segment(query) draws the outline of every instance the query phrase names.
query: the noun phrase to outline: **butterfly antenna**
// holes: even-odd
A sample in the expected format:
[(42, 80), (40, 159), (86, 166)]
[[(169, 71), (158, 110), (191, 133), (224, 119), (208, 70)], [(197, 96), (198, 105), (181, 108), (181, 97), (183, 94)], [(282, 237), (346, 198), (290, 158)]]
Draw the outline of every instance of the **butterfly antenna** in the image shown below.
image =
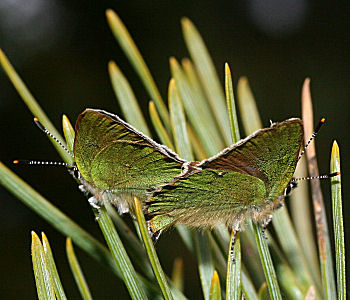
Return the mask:
[(321, 179), (325, 179), (337, 176), (341, 174), (340, 172), (336, 172), (328, 174), (324, 175), (314, 176), (309, 177), (293, 178), (292, 181), (295, 182), (305, 180)]
[(34, 121), (38, 128), (55, 141), (73, 158), (74, 160), (74, 156), (63, 143), (54, 136), (51, 132), (47, 130), (37, 118), (34, 118)]
[(308, 141), (299, 155), (297, 161), (299, 161), (305, 152), (307, 148), (311, 142), (316, 136), (324, 123), (325, 123), (325, 118), (321, 118), (321, 119), (318, 124), (312, 135)]
[(52, 161), (46, 161), (28, 160), (14, 160), (13, 163), (16, 164), (33, 165), (46, 165), (59, 166), (63, 166), (71, 168), (75, 166), (72, 165), (64, 162)]
[(330, 174), (315, 176), (305, 177), (297, 178), (293, 178), (287, 186), (284, 192), (284, 196), (286, 196), (290, 194), (292, 190), (294, 190), (297, 186), (299, 181), (307, 180), (320, 179), (325, 179), (337, 176), (341, 174), (340, 172), (339, 172), (330, 173)]

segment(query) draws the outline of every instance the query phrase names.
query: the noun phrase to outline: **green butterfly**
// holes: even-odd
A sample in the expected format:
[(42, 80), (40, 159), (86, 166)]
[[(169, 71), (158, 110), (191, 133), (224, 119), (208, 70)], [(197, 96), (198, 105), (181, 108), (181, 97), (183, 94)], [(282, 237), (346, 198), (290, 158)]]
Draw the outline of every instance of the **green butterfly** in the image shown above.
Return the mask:
[(294, 118), (278, 123), (273, 123), (271, 127), (259, 130), (246, 138), (227, 148), (213, 157), (190, 165), (194, 166), (185, 173), (175, 178), (170, 182), (155, 189), (147, 199), (146, 207), (148, 222), (151, 233), (158, 235), (163, 230), (174, 224), (183, 224), (194, 227), (211, 228), (222, 222), (234, 230), (239, 230), (246, 217), (251, 217), (254, 221), (266, 225), (271, 219), (271, 212), (282, 206), (285, 194), (295, 184), (292, 180), (303, 141), (303, 125), (300, 119)]
[[(75, 160), (75, 166), (68, 166), (69, 172), (81, 182), (80, 189), (87, 194), (93, 195), (89, 199), (90, 204), (97, 209), (106, 202), (114, 204), (121, 213), (128, 212), (135, 196), (140, 199), (145, 210), (150, 231), (156, 238), (161, 231), (175, 224), (183, 224), (194, 227), (211, 228), (219, 223), (223, 223), (238, 231), (246, 217), (250, 217), (256, 222), (266, 225), (269, 221), (271, 212), (282, 205), (285, 194), (296, 183), (292, 179), (295, 170), (303, 140), (303, 128), (302, 121), (296, 118), (273, 124), (268, 128), (259, 130), (248, 137), (225, 149), (215, 156), (200, 162), (188, 162), (182, 159), (175, 153), (163, 145), (158, 144), (115, 115), (102, 110), (87, 109), (77, 118), (73, 153)], [(38, 126), (46, 133), (51, 134), (37, 121)]]
[[(237, 231), (248, 216), (265, 227), (272, 219), (271, 212), (283, 205), (284, 198), (298, 182), (293, 178), (303, 141), (303, 125), (300, 119), (294, 118), (278, 123), (271, 124), (269, 128), (262, 129), (208, 159), (198, 162), (188, 162), (166, 147), (155, 142), (115, 115), (102, 110), (87, 109), (77, 117), (73, 154), (75, 161), (74, 166), (57, 162), (49, 162), (51, 165), (66, 165), (70, 173), (80, 181), (80, 188), (84, 193), (93, 195), (89, 199), (90, 204), (97, 209), (107, 202), (114, 204), (121, 213), (128, 212), (135, 197), (140, 199), (146, 215), (150, 232), (156, 239), (163, 230), (175, 224), (183, 224), (194, 227), (211, 228), (221, 223)], [(39, 121), (34, 119), (40, 129), (60, 143), (57, 139), (43, 127)], [(324, 121), (322, 118), (309, 142), (314, 138)], [(27, 164), (48, 164), (48, 162), (26, 161)], [(336, 172), (318, 178), (327, 178), (340, 175)]]

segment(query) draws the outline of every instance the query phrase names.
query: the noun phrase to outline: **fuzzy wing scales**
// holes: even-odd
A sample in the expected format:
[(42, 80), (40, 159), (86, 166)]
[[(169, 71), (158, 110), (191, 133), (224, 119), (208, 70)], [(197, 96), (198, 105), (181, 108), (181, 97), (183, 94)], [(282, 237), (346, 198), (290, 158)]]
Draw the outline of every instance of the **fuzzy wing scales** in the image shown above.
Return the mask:
[(201, 162), (199, 166), (203, 168), (223, 170), (228, 170), (250, 175), (259, 178), (265, 183), (268, 194), (266, 198), (267, 201), (273, 201), (281, 195), (293, 176), (296, 166), (298, 157), (303, 140), (303, 128), (301, 119), (293, 118), (280, 123), (275, 123), (269, 128), (262, 129), (243, 140), (226, 149), (217, 155)]
[(240, 221), (265, 199), (266, 193), (265, 184), (258, 178), (248, 175), (235, 172), (212, 170), (203, 170), (184, 177), (176, 179), (173, 183), (166, 185), (154, 192), (147, 203), (148, 211), (151, 227), (154, 232), (164, 229), (174, 223), (179, 223), (195, 227), (213, 227), (219, 223), (223, 223), (233, 227), (239, 221)]
[(181, 173), (181, 166), (177, 163), (156, 151), (151, 147), (141, 144), (136, 144), (126, 141), (117, 141), (107, 145), (97, 154), (91, 164), (91, 176), (95, 185), (102, 189), (128, 192), (137, 191), (145, 191), (156, 186), (169, 182)]
[(180, 158), (176, 154), (166, 147), (158, 144), (148, 137), (139, 132), (129, 124), (125, 122), (118, 117), (102, 110), (86, 109), (79, 117), (76, 124), (75, 132), (74, 153), (76, 162), (78, 169), (85, 181), (95, 189), (102, 191), (109, 191), (108, 199), (113, 199), (113, 195), (125, 194), (145, 198), (146, 191), (160, 184), (168, 183), (175, 177), (180, 175), (182, 165), (185, 161)]

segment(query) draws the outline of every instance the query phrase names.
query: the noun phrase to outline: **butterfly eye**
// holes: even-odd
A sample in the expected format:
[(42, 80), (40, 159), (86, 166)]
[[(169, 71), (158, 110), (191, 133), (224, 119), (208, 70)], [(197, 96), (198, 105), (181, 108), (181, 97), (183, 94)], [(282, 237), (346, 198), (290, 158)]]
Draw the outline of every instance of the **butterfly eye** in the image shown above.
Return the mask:
[(291, 187), (289, 183), (285, 190), (284, 194), (285, 196), (289, 195), (291, 191)]
[(297, 187), (297, 183), (296, 181), (292, 179), (289, 183), (284, 192), (285, 197), (286, 196), (290, 194), (292, 190), (296, 188)]
[(82, 178), (81, 177), (81, 175), (78, 169), (76, 168), (78, 167), (74, 167), (73, 172), (73, 176), (78, 179)]

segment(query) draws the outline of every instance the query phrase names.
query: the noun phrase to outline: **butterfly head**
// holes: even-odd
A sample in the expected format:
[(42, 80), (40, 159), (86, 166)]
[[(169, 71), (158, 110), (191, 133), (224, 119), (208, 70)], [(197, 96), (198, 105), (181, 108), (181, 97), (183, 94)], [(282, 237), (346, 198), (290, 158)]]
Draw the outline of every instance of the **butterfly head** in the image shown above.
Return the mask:
[(284, 191), (284, 196), (288, 196), (292, 191), (293, 190), (297, 187), (298, 183), (297, 182), (293, 177), (292, 179), (287, 186)]
[(73, 177), (79, 181), (83, 180), (82, 179), (82, 176), (75, 163), (71, 166), (67, 166), (68, 171)]

